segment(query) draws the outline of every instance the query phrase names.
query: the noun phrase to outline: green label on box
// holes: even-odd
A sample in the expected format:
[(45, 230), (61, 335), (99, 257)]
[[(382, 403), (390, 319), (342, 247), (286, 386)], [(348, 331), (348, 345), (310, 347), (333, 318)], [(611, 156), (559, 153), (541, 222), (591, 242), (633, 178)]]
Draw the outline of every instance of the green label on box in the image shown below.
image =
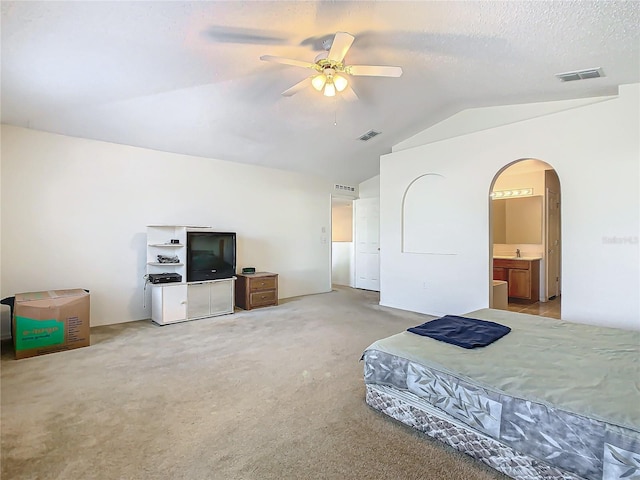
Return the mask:
[(16, 350), (26, 350), (57, 345), (64, 343), (64, 322), (55, 319), (37, 320), (25, 317), (16, 316)]

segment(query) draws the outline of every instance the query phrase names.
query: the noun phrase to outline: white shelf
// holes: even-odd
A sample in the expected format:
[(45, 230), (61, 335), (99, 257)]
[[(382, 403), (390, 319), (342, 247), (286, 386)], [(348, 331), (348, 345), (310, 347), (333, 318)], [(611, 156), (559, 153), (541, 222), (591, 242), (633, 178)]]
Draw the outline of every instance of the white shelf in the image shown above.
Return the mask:
[(180, 262), (179, 263), (165, 262), (164, 262), (148, 262), (147, 265), (154, 266), (182, 266), (185, 264)]
[(167, 243), (162, 243), (158, 244), (150, 244), (147, 246), (152, 247), (181, 247), (185, 246), (183, 244)]

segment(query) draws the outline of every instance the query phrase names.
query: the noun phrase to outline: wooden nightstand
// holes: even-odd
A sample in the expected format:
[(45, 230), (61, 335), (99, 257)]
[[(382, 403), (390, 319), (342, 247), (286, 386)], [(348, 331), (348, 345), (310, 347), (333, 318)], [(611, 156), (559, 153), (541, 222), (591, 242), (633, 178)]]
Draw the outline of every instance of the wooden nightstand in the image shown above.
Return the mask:
[(246, 310), (261, 307), (278, 305), (278, 274), (267, 272), (257, 272), (253, 274), (236, 274), (237, 278), (235, 288), (235, 294), (236, 306)]

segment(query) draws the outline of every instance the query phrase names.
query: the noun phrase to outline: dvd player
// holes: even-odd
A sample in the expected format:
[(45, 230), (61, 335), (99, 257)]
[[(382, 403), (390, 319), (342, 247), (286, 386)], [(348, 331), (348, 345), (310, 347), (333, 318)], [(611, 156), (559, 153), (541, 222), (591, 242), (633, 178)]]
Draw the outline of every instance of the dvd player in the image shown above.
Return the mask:
[(149, 274), (148, 277), (150, 283), (155, 284), (169, 283), (178, 282), (182, 282), (182, 275), (175, 273), (162, 273), (158, 274)]

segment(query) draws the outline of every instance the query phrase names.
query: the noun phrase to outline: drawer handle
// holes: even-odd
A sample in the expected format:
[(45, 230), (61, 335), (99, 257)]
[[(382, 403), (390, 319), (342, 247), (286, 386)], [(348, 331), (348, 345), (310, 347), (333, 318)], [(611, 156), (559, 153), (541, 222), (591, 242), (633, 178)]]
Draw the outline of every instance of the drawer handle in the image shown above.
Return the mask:
[(261, 282), (261, 286), (264, 286), (265, 284), (265, 282)]

